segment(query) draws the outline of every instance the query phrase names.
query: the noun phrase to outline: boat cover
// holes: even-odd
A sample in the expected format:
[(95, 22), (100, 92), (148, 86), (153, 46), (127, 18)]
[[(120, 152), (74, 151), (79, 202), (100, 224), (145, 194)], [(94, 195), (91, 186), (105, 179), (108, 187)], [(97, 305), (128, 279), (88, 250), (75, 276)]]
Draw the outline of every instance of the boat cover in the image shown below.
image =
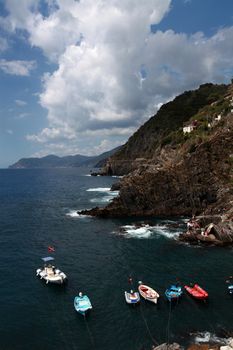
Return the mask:
[(43, 257), (45, 258), (40, 258), (45, 262), (46, 262), (54, 260), (54, 258), (52, 257)]

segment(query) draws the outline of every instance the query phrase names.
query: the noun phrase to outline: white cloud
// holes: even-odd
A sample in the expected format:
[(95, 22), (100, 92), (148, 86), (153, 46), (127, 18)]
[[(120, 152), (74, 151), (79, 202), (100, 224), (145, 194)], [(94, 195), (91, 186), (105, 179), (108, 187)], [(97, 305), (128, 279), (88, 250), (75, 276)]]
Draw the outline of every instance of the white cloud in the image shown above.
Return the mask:
[(55, 128), (47, 128), (43, 129), (41, 133), (38, 135), (27, 135), (26, 138), (31, 141), (35, 141), (41, 143), (47, 142), (48, 141), (55, 140), (59, 141), (64, 139), (71, 140), (75, 138), (75, 135), (72, 130), (67, 127), (66, 128), (65, 124), (63, 129)]
[(15, 102), (18, 106), (22, 107), (27, 105), (27, 102), (19, 99), (16, 99)]
[(14, 132), (10, 129), (7, 129), (6, 132), (10, 135), (14, 134), (12, 133)]
[(29, 76), (31, 70), (36, 68), (36, 62), (34, 61), (16, 60), (8, 61), (4, 59), (0, 59), (0, 68), (4, 73), (12, 75), (25, 76)]
[(171, 0), (149, 0), (145, 2), (133, 0), (120, 1), (116, 0), (48, 0), (48, 16), (43, 16), (39, 11), (39, 0), (23, 0), (19, 10), (17, 0), (6, 0), (9, 16), (2, 21), (8, 30), (14, 32), (17, 28), (26, 31), (31, 45), (42, 49), (46, 57), (57, 64), (57, 69), (52, 73), (43, 75), (43, 89), (39, 98), (40, 103), (48, 112), (48, 127), (35, 135), (28, 135), (26, 139), (44, 144), (49, 148), (57, 146), (61, 152), (65, 152), (65, 143), (67, 150), (82, 150), (88, 153), (122, 143), (141, 124), (151, 115), (155, 113), (159, 106), (177, 94), (185, 90), (197, 87), (201, 82), (222, 82), (227, 76), (225, 72), (233, 69), (232, 57), (233, 53), (233, 27), (219, 30), (214, 36), (207, 38), (201, 33), (189, 36), (183, 33), (178, 34), (171, 30), (164, 32), (159, 31), (151, 33), (150, 28), (151, 24), (158, 24), (170, 9)]

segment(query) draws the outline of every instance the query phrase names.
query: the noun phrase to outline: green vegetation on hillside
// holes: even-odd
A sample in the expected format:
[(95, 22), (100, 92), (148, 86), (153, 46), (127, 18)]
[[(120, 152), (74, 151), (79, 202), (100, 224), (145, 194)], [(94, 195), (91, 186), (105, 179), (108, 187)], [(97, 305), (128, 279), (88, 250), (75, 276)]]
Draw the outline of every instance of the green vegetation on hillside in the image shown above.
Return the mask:
[(191, 119), (192, 116), (194, 120), (199, 120), (200, 123), (198, 132), (200, 133), (207, 131), (208, 126), (207, 125), (208, 121), (204, 116), (211, 114), (211, 115), (220, 113), (224, 109), (229, 109), (229, 102), (223, 99), (227, 92), (228, 85), (215, 85), (210, 83), (201, 85), (198, 90), (184, 92), (184, 93), (174, 99), (174, 100), (163, 105), (160, 110), (132, 135), (126, 144), (114, 155), (113, 159), (126, 159), (147, 158), (151, 158), (158, 147), (173, 143), (176, 144), (182, 143), (188, 139), (191, 135), (184, 135), (182, 131), (183, 124)]

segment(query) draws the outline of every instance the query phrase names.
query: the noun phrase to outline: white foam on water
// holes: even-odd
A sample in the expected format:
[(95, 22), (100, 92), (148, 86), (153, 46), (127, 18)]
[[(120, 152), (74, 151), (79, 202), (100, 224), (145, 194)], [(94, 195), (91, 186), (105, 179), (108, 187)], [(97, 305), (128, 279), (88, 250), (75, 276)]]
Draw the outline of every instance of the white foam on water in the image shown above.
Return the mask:
[(68, 216), (74, 218), (88, 218), (91, 216), (79, 214), (77, 210), (70, 210), (67, 214), (66, 212), (66, 216)]
[(149, 238), (153, 237), (158, 238), (159, 236), (163, 236), (169, 239), (173, 239), (177, 238), (180, 232), (174, 232), (170, 231), (168, 227), (164, 225), (164, 226), (159, 225), (151, 226), (147, 224), (146, 224), (139, 227), (135, 225), (126, 225), (121, 227), (121, 232), (120, 234), (126, 238), (140, 238), (138, 239), (145, 238)]
[(202, 332), (195, 336), (195, 342), (200, 343), (202, 343), (209, 342), (211, 334), (208, 332)]
[(97, 192), (101, 194), (105, 194), (105, 196), (101, 197), (97, 197), (90, 199), (90, 202), (93, 203), (108, 203), (112, 201), (113, 199), (119, 195), (119, 191), (111, 191), (111, 188), (91, 188), (86, 191), (91, 192)]
[(157, 235), (163, 236), (170, 239), (176, 239), (178, 237), (181, 232), (173, 232), (170, 230), (169, 229), (165, 224), (164, 226), (156, 225), (158, 226), (154, 226), (153, 229)]
[(124, 231), (123, 235), (124, 235), (125, 238), (134, 238), (143, 239), (148, 238), (154, 233), (149, 229), (149, 225), (146, 225), (142, 227), (137, 227), (133, 225), (124, 225), (126, 226), (122, 226), (122, 228)]
[(90, 199), (90, 202), (93, 203), (107, 203), (111, 202), (114, 198), (118, 196), (119, 191), (111, 191), (109, 194), (103, 197), (97, 197)]
[(109, 202), (114, 198), (109, 196), (105, 196), (101, 198), (94, 198), (90, 199), (90, 202), (93, 203), (107, 203)]
[(226, 344), (228, 343), (228, 339), (224, 338), (217, 337), (216, 335), (209, 332), (200, 332), (199, 334), (198, 332), (194, 339), (196, 343), (213, 343)]
[[(104, 188), (98, 187), (100, 188), (90, 188), (85, 191), (89, 192), (108, 192), (112, 189), (110, 188)], [(113, 190), (112, 192), (114, 192)]]

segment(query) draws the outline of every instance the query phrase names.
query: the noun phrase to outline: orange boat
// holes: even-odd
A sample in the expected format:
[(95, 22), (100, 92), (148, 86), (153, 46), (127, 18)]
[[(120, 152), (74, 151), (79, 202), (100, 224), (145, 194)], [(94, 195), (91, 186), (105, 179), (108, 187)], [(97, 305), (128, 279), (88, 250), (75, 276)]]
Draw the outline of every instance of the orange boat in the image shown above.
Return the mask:
[(184, 287), (187, 292), (196, 299), (201, 300), (206, 300), (208, 297), (208, 293), (197, 284), (194, 284), (192, 287), (190, 286), (185, 285)]

